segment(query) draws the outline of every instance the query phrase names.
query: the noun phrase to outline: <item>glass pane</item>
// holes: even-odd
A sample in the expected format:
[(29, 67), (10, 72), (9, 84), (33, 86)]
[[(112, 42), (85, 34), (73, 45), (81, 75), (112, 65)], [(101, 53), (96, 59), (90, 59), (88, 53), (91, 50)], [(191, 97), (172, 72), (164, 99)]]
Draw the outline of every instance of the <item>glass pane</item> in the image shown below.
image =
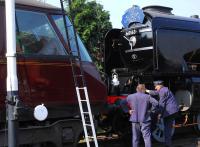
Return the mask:
[(18, 28), (17, 35), (17, 47), (19, 43), (19, 46), (22, 48), (21, 53), (27, 54), (50, 55), (66, 55), (66, 52), (60, 41), (56, 35), (46, 16), (46, 15), (39, 13), (31, 12), (27, 11), (17, 10), (16, 14), (17, 18), (17, 30)]
[[(77, 56), (76, 55), (78, 54), (77, 49), (76, 43), (75, 41), (75, 37), (72, 24), (71, 23), (67, 16), (66, 15), (67, 26), (69, 37), (70, 45), (72, 52), (73, 50), (73, 55)], [(60, 31), (64, 38), (67, 43), (67, 38), (66, 34), (63, 20), (63, 16), (61, 15), (54, 15), (53, 18)], [(92, 61), (87, 51), (87, 50), (81, 40), (79, 36), (77, 34), (79, 49), (80, 49), (81, 59), (84, 61), (90, 61), (90, 62)]]

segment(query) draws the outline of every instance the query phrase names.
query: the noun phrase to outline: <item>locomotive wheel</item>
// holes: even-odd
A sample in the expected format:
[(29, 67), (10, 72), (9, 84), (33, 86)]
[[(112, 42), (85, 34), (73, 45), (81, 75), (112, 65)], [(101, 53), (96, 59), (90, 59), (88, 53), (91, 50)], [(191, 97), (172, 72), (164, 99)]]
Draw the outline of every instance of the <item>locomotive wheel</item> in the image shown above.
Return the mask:
[[(162, 118), (159, 122), (158, 121), (154, 130), (152, 132), (153, 139), (154, 139), (159, 142), (164, 142), (165, 141), (164, 136), (164, 123)], [(173, 126), (172, 131), (172, 137), (174, 135), (175, 129)], [(175, 121), (174, 120), (173, 125), (175, 125)]]
[(200, 134), (200, 113), (196, 113), (198, 114), (194, 115), (193, 120), (194, 123), (198, 123), (195, 125), (194, 126), (195, 131), (199, 136)]

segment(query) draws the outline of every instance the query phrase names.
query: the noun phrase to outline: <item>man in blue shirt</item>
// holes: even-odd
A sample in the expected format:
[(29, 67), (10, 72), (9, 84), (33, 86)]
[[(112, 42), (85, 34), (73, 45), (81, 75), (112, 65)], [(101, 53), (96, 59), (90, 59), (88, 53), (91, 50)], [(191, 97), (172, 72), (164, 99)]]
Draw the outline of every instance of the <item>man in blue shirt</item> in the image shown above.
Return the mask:
[(176, 115), (178, 111), (178, 105), (176, 100), (174, 96), (170, 90), (166, 87), (163, 86), (163, 81), (155, 81), (154, 84), (156, 90), (147, 90), (145, 91), (151, 95), (158, 95), (159, 97), (159, 106), (160, 112), (159, 117), (162, 117), (164, 120), (164, 127), (165, 145), (166, 147), (170, 147), (171, 145), (171, 140), (172, 130), (174, 118)]
[(152, 107), (156, 108), (158, 106), (158, 102), (153, 98), (149, 95), (145, 94), (145, 85), (143, 84), (139, 84), (136, 89), (137, 92), (128, 96), (126, 99), (126, 101), (129, 105), (131, 109), (130, 111), (131, 113), (130, 120), (132, 123), (132, 147), (139, 147), (140, 134), (141, 132), (144, 140), (145, 146), (146, 147), (150, 147), (152, 146), (151, 141), (151, 115), (150, 117)]

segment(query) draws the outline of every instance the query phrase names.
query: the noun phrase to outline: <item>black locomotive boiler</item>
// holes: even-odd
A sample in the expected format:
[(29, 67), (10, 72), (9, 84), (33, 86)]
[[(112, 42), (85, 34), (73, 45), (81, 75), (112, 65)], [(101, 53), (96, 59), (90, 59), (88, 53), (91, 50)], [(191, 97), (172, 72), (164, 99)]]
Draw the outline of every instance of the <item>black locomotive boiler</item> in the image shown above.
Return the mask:
[[(175, 95), (180, 107), (180, 117), (177, 118), (174, 128), (193, 126), (199, 134), (200, 130), (200, 20), (198, 16), (188, 17), (182, 17), (172, 14), (172, 8), (160, 6), (149, 6), (141, 9), (137, 6), (133, 6), (132, 8), (128, 9), (122, 18), (123, 28), (121, 29), (113, 29), (108, 32), (105, 37), (105, 50), (104, 54), (105, 66), (105, 72), (107, 76), (108, 93), (110, 98), (121, 98), (128, 94), (134, 92), (136, 85), (140, 82), (146, 83), (148, 89), (153, 89), (153, 81), (158, 79), (164, 81), (165, 85), (169, 87)], [(157, 125), (153, 133), (153, 137), (157, 140), (162, 142), (164, 138), (161, 125)]]

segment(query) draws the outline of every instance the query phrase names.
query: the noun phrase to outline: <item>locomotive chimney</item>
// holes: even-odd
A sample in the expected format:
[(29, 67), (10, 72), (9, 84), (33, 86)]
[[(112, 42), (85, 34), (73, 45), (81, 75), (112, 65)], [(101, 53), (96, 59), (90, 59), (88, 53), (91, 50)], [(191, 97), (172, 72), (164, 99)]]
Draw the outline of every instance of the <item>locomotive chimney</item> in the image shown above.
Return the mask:
[(172, 12), (171, 12), (173, 9), (169, 7), (159, 6), (146, 6), (148, 7), (144, 7), (143, 10), (146, 11), (156, 12), (158, 13), (171, 14), (172, 16)]

